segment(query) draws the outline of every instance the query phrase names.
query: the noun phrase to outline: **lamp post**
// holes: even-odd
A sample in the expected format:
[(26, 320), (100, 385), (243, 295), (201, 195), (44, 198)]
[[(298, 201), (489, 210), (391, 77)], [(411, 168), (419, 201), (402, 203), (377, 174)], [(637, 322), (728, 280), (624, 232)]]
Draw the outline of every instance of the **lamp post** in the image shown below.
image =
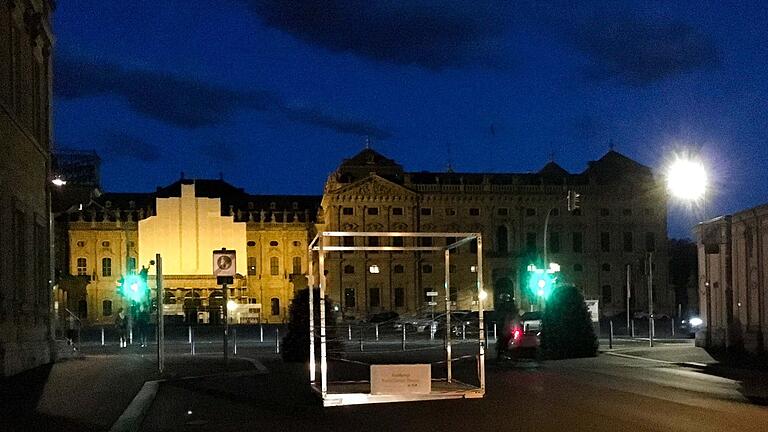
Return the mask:
[[(708, 178), (707, 171), (704, 165), (701, 161), (691, 158), (676, 156), (674, 161), (668, 167), (666, 173), (666, 182), (668, 192), (675, 198), (683, 202), (694, 203), (700, 202), (703, 210), (703, 219), (706, 220), (706, 194), (708, 186)], [(705, 277), (704, 284), (706, 299), (706, 308), (707, 330), (706, 337), (708, 347), (711, 343), (711, 330), (710, 326), (711, 314), (711, 290), (708, 275), (708, 258), (705, 250), (704, 259), (704, 271)]]

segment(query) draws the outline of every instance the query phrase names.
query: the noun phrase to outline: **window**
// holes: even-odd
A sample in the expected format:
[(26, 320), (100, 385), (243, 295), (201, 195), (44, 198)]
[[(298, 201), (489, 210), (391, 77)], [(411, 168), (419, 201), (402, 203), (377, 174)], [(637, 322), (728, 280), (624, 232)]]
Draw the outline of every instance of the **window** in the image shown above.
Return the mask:
[(583, 251), (583, 233), (579, 232), (573, 232), (572, 235), (572, 249), (574, 253), (582, 253)]
[(422, 273), (432, 273), (433, 268), (431, 265), (427, 264), (423, 265), (422, 266)]
[(272, 317), (273, 316), (279, 316), (280, 314), (280, 302), (279, 298), (271, 298), (270, 305), (270, 309)]
[(526, 247), (528, 251), (534, 251), (536, 250), (537, 242), (537, 233), (535, 232), (529, 232), (527, 233), (526, 234)]
[(353, 274), (355, 273), (355, 269), (353, 265), (352, 265), (349, 264), (344, 266), (344, 270), (343, 270), (345, 274)]
[(112, 311), (112, 301), (110, 300), (103, 300), (102, 305), (102, 312), (103, 316), (111, 316), (113, 312)]
[(508, 214), (508, 208), (498, 208), (497, 211), (497, 215), (500, 216), (507, 216)]
[(420, 214), (423, 216), (430, 216), (432, 213), (431, 208), (421, 208), (420, 210)]
[(297, 275), (302, 274), (302, 262), (301, 257), (293, 257), (292, 262), (292, 274)]
[(252, 257), (247, 257), (247, 274), (250, 275), (257, 275), (257, 259), (258, 258), (250, 256)]
[(458, 300), (458, 288), (455, 284), (450, 287), (449, 300), (452, 302), (457, 302)]
[(274, 241), (270, 241), (269, 245), (272, 247), (276, 247), (280, 244), (278, 242), (273, 240)]
[(368, 237), (368, 245), (371, 246), (375, 247), (379, 246), (379, 237), (375, 236), (370, 236), (372, 237)]
[(553, 233), (549, 233), (549, 243), (548, 248), (550, 252), (555, 253), (559, 253), (560, 251), (560, 233), (558, 232), (551, 232)]
[(502, 254), (506, 254), (508, 251), (508, 229), (503, 225), (497, 227), (496, 236), (496, 248), (498, 253)]
[(127, 259), (127, 268), (128, 272), (132, 272), (132, 271), (136, 270), (137, 265), (136, 264), (137, 260), (136, 257), (129, 256)]
[(577, 272), (579, 272), (583, 271), (583, 267), (582, 264), (574, 264), (573, 266), (573, 270)]
[(633, 233), (631, 232), (624, 232), (623, 235), (623, 248), (624, 252), (632, 252), (633, 250)]
[(559, 209), (557, 208), (552, 208), (550, 211), (550, 216), (555, 217), (559, 216)]
[(602, 302), (605, 304), (610, 304), (612, 301), (612, 289), (610, 285), (603, 285), (602, 288)]
[(380, 307), (380, 289), (378, 288), (370, 288), (369, 291), (369, 306), (373, 308), (376, 307)]
[(248, 241), (247, 244), (248, 247), (254, 247), (256, 246), (256, 242), (254, 241)]
[(456, 214), (456, 210), (453, 208), (446, 208), (445, 211), (446, 216), (455, 216)]
[(623, 216), (631, 216), (632, 214), (632, 209), (628, 208), (624, 208), (622, 211)]
[(601, 208), (600, 211), (600, 216), (601, 216), (605, 217), (610, 216), (610, 210), (607, 208)]
[(422, 237), (421, 239), (420, 237), (421, 246), (425, 247), (429, 247), (433, 246), (433, 242), (431, 237)]
[(645, 235), (645, 245), (646, 251), (651, 252), (655, 251), (655, 237), (654, 233), (648, 231)]
[(343, 207), (342, 210), (342, 214), (345, 215), (350, 216), (354, 214), (354, 211), (352, 207)]
[(403, 238), (401, 237), (392, 237), (392, 246), (401, 247), (403, 247)]
[(111, 277), (112, 273), (112, 265), (111, 258), (106, 258), (106, 257), (102, 259), (102, 276), (105, 277)]
[(279, 275), (279, 259), (276, 257), (271, 257), (270, 260), (270, 275), (275, 276)]
[(430, 287), (425, 287), (424, 290), (424, 301), (427, 302), (433, 301), (432, 297), (428, 296), (427, 294), (434, 291), (434, 289)]
[(395, 297), (394, 304), (395, 302), (395, 307), (404, 307), (405, 305), (405, 293), (404, 288), (398, 287), (397, 289), (396, 287), (394, 293)]
[(480, 214), (480, 209), (478, 208), (470, 208), (469, 211), (469, 215), (472, 216), (479, 216)]
[(608, 263), (603, 263), (601, 267), (602, 271), (609, 272), (611, 271), (611, 265)]
[(404, 266), (399, 264), (398, 264), (393, 267), (393, 272), (399, 274), (404, 273)]
[(85, 245), (85, 241), (77, 241), (76, 245), (79, 247), (84, 247)]
[(295, 247), (300, 247), (301, 245), (301, 241), (293, 241), (292, 244)]
[(608, 232), (601, 232), (600, 238), (601, 250), (604, 252), (610, 252), (610, 233)]
[(478, 245), (476, 237), (475, 239), (470, 240), (470, 253), (476, 254), (478, 249)]
[(77, 259), (77, 275), (80, 276), (87, 276), (88, 274), (87, 263), (87, 259), (83, 257), (81, 257)]
[(104, 241), (101, 243), (102, 247), (106, 248), (110, 247), (110, 242), (108, 241)]
[(349, 246), (347, 247), (355, 246), (355, 242), (354, 237), (350, 236), (346, 236), (344, 237), (343, 238), (343, 246)]
[(526, 216), (535, 216), (536, 214), (536, 210), (532, 208), (527, 208), (526, 211)]
[(376, 207), (369, 207), (371, 208), (367, 208), (367, 214), (370, 215), (378, 215), (379, 213), (379, 209)]
[(397, 216), (402, 216), (403, 214), (403, 208), (401, 207), (393, 207), (391, 211), (392, 211), (392, 215)]
[(344, 306), (347, 308), (354, 308), (356, 304), (355, 288), (345, 288), (344, 293)]

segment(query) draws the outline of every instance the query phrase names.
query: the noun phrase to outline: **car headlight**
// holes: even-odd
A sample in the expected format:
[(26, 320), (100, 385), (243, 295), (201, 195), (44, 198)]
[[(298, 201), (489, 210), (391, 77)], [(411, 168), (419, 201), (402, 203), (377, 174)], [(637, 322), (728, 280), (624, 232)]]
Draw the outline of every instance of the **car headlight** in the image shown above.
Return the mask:
[(689, 319), (689, 324), (693, 327), (697, 327), (703, 324), (703, 320), (697, 317), (696, 317)]

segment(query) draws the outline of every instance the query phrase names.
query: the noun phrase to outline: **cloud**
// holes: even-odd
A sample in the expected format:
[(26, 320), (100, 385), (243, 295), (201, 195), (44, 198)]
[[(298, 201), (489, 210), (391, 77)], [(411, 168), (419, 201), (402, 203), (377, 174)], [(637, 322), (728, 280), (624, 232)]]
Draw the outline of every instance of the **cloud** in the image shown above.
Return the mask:
[(162, 72), (130, 69), (115, 64), (90, 62), (75, 58), (64, 57), (56, 59), (57, 73), (54, 82), (54, 91), (57, 96), (67, 99), (71, 99), (106, 94), (123, 99), (132, 110), (145, 116), (174, 126), (191, 129), (216, 125), (225, 122), (237, 111), (248, 110), (278, 114), (296, 123), (330, 130), (341, 134), (370, 135), (378, 139), (387, 139), (392, 134), (377, 126), (366, 122), (328, 114), (317, 108), (310, 110), (293, 108), (287, 105), (279, 95), (266, 90), (238, 91)]
[(126, 133), (119, 131), (107, 131), (102, 138), (104, 150), (109, 154), (116, 157), (133, 159), (143, 162), (154, 162), (160, 159), (161, 152), (158, 146)]
[(307, 43), (340, 53), (348, 53), (382, 62), (400, 65), (414, 65), (434, 70), (475, 65), (503, 67), (506, 61), (499, 55), (498, 41), (505, 28), (504, 17), (507, 7), (503, 1), (459, 1), (437, 2), (422, 0), (403, 2), (386, 2), (359, 0), (292, 1), (288, 0), (237, 0), (243, 3), (266, 25), (286, 32)]
[(587, 19), (564, 26), (562, 35), (569, 43), (587, 56), (592, 61), (586, 71), (587, 78), (595, 81), (615, 80), (623, 84), (633, 86), (643, 86), (691, 71), (717, 67), (720, 62), (719, 50), (711, 39), (687, 24), (680, 22), (650, 22), (629, 14), (617, 16), (594, 15)]

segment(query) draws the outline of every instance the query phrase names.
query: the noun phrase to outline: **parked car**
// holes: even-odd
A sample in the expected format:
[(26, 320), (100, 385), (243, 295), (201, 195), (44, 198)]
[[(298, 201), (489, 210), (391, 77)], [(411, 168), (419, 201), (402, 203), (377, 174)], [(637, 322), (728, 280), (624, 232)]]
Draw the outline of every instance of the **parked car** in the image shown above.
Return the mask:
[(681, 320), (679, 327), (678, 327), (682, 334), (687, 334), (691, 338), (695, 338), (695, 333), (703, 328), (703, 321), (701, 318), (693, 316), (687, 320)]
[(367, 322), (372, 323), (383, 323), (391, 321), (398, 320), (399, 314), (393, 311), (386, 311), (382, 312), (372, 315)]
[(498, 340), (501, 345), (498, 348), (499, 357), (515, 360), (521, 358), (537, 358), (540, 344), (541, 324), (541, 312), (527, 312), (522, 315), (518, 323), (509, 330), (510, 334), (500, 336)]

